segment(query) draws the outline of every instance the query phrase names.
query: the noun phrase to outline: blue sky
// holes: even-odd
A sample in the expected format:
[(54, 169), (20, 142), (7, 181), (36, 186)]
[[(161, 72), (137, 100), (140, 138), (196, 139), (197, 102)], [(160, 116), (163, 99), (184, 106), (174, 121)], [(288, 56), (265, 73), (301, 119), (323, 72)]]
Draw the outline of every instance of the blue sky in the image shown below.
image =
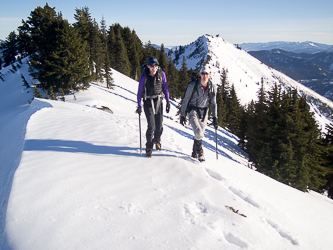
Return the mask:
[(0, 39), (5, 39), (11, 31), (16, 31), (22, 19), (26, 20), (30, 13), (38, 6), (44, 7), (46, 2), (58, 12), (62, 12), (64, 18), (73, 23), (76, 8), (88, 7), (92, 17), (99, 23), (104, 18), (108, 26), (116, 23), (134, 29), (144, 44), (149, 40), (154, 44), (169, 46), (176, 46), (189, 44), (204, 34), (219, 35), (229, 42), (234, 43), (281, 41), (298, 42), (309, 41), (333, 45), (333, 0), (281, 0), (277, 1), (263, 0), (243, 0), (231, 1), (217, 0), (167, 1), (107, 0), (93, 1), (51, 0), (47, 1), (33, 0), (10, 0), (1, 2), (0, 13)]

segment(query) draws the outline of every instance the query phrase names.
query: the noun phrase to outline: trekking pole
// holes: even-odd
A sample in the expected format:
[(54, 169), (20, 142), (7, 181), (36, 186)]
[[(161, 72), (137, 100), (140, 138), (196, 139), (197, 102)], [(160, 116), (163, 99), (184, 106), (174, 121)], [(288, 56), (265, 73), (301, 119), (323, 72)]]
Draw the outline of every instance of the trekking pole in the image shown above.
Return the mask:
[(142, 153), (142, 148), (141, 133), (141, 119), (140, 118), (141, 114), (139, 112), (139, 129), (140, 143), (140, 156)]
[(218, 157), (217, 144), (218, 146), (217, 139), (217, 128), (215, 128), (215, 133), (216, 147), (216, 158), (218, 161)]

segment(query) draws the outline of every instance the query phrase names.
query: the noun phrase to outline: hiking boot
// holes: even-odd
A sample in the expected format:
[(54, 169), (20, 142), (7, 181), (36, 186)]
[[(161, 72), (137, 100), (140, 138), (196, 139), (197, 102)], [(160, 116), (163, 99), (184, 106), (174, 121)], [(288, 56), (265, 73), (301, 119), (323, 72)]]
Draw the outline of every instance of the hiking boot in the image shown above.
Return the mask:
[(153, 149), (151, 148), (146, 148), (146, 157), (150, 157), (148, 158), (152, 157), (152, 153)]
[(205, 161), (204, 153), (200, 153), (199, 156), (198, 160), (201, 162)]
[(159, 142), (154, 142), (155, 146), (156, 144), (156, 149), (157, 151), (161, 151), (162, 150), (161, 143)]

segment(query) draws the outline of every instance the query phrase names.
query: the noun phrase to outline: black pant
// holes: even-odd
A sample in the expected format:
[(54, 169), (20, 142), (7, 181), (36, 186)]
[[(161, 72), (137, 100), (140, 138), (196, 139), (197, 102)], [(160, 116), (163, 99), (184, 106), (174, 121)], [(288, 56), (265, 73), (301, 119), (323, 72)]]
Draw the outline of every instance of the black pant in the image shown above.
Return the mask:
[(145, 101), (144, 102), (144, 110), (148, 124), (146, 134), (146, 140), (147, 140), (146, 144), (146, 148), (153, 148), (154, 141), (155, 142), (160, 142), (160, 140), (163, 130), (163, 106), (162, 99), (160, 105), (156, 111), (156, 106), (158, 98), (155, 99), (153, 99), (156, 114), (153, 113), (153, 109), (152, 107), (151, 100), (149, 99)]

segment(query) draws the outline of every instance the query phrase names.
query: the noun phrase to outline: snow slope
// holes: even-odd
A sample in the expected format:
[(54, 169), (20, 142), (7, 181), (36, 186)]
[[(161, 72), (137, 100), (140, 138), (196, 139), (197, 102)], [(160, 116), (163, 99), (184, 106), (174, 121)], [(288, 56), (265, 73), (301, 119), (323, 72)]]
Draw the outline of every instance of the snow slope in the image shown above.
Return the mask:
[[(192, 129), (179, 124), (176, 116), (176, 103), (172, 103), (170, 114), (165, 114), (162, 140), (163, 152), (153, 152), (153, 157), (149, 159), (139, 153), (139, 126), (138, 115), (134, 113), (138, 83), (113, 70), (116, 87), (113, 91), (93, 83), (88, 90), (79, 92), (74, 100), (72, 96), (66, 96), (66, 102), (37, 99), (29, 106), (25, 105), (30, 93), (23, 87), (19, 74), (28, 75), (23, 66), (17, 74), (4, 72), (6, 81), (0, 83), (0, 102), (1, 106), (0, 115), (0, 144), (1, 249), (21, 250), (56, 249), (229, 249), (312, 249), (330, 250), (333, 245), (331, 226), (333, 222), (333, 201), (314, 192), (303, 193), (247, 168), (247, 155), (237, 147), (237, 138), (222, 129), (218, 129), (218, 146), (219, 160), (215, 158), (214, 129), (207, 128), (203, 144), (207, 162), (200, 164), (188, 158), (192, 147)], [(108, 106), (113, 110), (113, 114), (97, 110), (101, 106)], [(143, 115), (141, 119), (143, 135), (147, 124)], [(239, 210), (237, 215), (226, 206)]]
[[(199, 69), (203, 62), (205, 62), (209, 55), (210, 59), (208, 65), (211, 69), (213, 82), (220, 84), (220, 78), (223, 68), (228, 71), (227, 75), (230, 86), (234, 85), (238, 97), (242, 105), (246, 105), (253, 100), (257, 101), (257, 94), (260, 87), (262, 79), (264, 83), (264, 89), (269, 92), (275, 84), (281, 85), (284, 90), (290, 88), (297, 89), (301, 95), (306, 95), (311, 109), (314, 113), (319, 125), (324, 129), (326, 124), (332, 122), (331, 118), (333, 114), (333, 102), (317, 93), (309, 88), (301, 84), (278, 71), (273, 69), (262, 63), (257, 59), (249, 54), (245, 51), (237, 48), (232, 44), (220, 37), (216, 37), (209, 35), (200, 36), (194, 43), (182, 47), (182, 53), (179, 57), (178, 63), (174, 64), (179, 70), (182, 65), (182, 58), (185, 57), (188, 68)], [(177, 53), (174, 48), (172, 55), (173, 61)]]

